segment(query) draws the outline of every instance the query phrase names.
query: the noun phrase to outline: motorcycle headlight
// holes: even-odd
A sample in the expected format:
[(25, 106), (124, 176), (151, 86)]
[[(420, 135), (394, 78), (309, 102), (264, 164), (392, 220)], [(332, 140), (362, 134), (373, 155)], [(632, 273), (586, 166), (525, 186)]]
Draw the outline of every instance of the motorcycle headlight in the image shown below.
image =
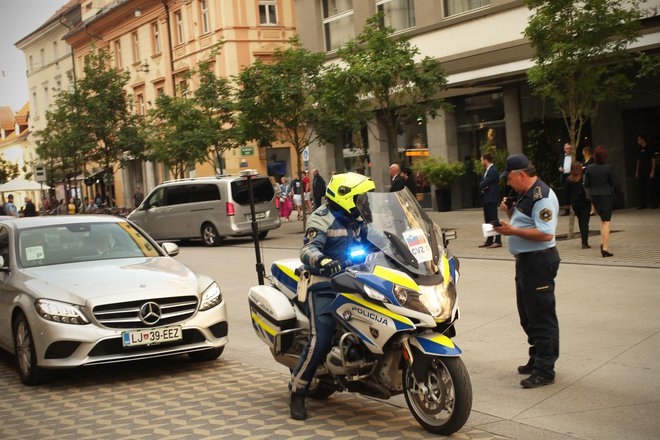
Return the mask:
[(443, 322), (450, 318), (454, 307), (456, 297), (454, 285), (450, 284), (446, 287), (442, 284), (427, 286), (420, 286), (421, 293), (420, 300), (429, 311), (436, 321)]
[(371, 298), (377, 300), (381, 302), (389, 302), (389, 300), (382, 294), (373, 289), (366, 285), (364, 285), (364, 289), (366, 294)]
[(202, 295), (201, 303), (199, 309), (201, 311), (205, 311), (210, 309), (216, 306), (222, 302), (222, 297), (220, 288), (217, 283), (213, 282), (204, 292)]
[(46, 320), (62, 323), (80, 325), (89, 324), (89, 320), (85, 316), (77, 305), (65, 303), (57, 301), (44, 299), (37, 299), (35, 302), (35, 307), (39, 315)]

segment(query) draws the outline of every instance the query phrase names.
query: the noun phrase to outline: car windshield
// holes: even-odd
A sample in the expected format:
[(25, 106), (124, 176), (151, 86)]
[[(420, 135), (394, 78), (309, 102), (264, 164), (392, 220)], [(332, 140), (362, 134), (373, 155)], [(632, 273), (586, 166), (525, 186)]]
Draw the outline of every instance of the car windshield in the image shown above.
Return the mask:
[(438, 273), (438, 260), (444, 251), (442, 233), (439, 227), (433, 223), (419, 205), (412, 194), (408, 190), (386, 193), (371, 192), (357, 196), (356, 205), (368, 227), (367, 238), (370, 242), (392, 259), (411, 272), (420, 275), (432, 275)]
[(91, 222), (93, 223), (77, 223), (39, 227), (21, 230), (18, 236), (19, 259), (21, 266), (26, 268), (67, 263), (122, 258), (151, 257), (160, 256), (159, 252), (146, 237), (133, 227), (130, 223), (124, 222), (117, 223), (113, 222), (103, 223)]

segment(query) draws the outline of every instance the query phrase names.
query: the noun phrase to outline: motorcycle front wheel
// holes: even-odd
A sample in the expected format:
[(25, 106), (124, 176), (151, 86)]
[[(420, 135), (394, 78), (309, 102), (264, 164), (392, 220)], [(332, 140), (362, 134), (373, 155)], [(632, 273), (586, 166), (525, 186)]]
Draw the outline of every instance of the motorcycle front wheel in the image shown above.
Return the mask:
[(429, 432), (448, 436), (462, 428), (469, 417), (472, 403), (472, 393), (471, 384), (467, 370), (461, 359), (457, 357), (434, 357), (429, 364), (429, 368), (422, 383), (418, 383), (407, 363), (404, 362), (403, 375), (403, 385), (406, 402), (415, 419)]

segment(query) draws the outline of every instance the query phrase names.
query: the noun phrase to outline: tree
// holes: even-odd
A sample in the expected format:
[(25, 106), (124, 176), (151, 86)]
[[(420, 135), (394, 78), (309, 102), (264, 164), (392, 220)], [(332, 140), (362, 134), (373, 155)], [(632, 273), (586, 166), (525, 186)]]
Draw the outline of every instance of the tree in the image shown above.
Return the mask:
[(419, 62), (414, 61), (420, 52), (403, 36), (393, 36), (394, 28), (382, 26), (383, 14), (379, 13), (369, 18), (362, 33), (337, 52), (347, 66), (347, 74), (355, 81), (361, 101), (362, 118), (366, 121), (371, 118), (371, 112), (375, 111), (385, 124), (387, 143), (391, 152), (397, 151), (397, 136), (401, 129), (410, 122), (422, 118), (425, 122), (429, 116), (435, 118), (439, 109), (448, 107), (447, 103), (438, 97), (439, 93), (446, 88), (446, 77), (439, 63), (431, 57), (425, 57)]
[(19, 171), (18, 164), (7, 161), (0, 157), (0, 184), (5, 183), (19, 176)]
[(156, 102), (156, 108), (149, 110), (148, 123), (145, 128), (145, 136), (148, 148), (145, 154), (146, 158), (165, 163), (176, 179), (185, 177), (185, 172), (196, 164), (207, 160), (209, 147), (215, 140), (213, 123), (201, 109), (197, 107), (194, 100), (183, 96), (175, 96), (161, 95)]
[[(210, 147), (214, 152), (218, 166), (222, 167), (222, 152), (239, 145), (239, 136), (235, 113), (235, 106), (231, 84), (229, 78), (216, 76), (212, 70), (210, 62), (204, 62), (199, 65), (198, 73), (199, 77), (199, 85), (195, 92), (194, 99), (197, 106), (202, 112), (207, 120), (209, 129), (213, 131)], [(214, 49), (212, 55), (217, 54)]]
[(116, 170), (124, 165), (126, 161), (136, 157), (140, 157), (144, 149), (144, 141), (140, 137), (138, 128), (142, 120), (141, 116), (131, 112), (132, 104), (131, 97), (125, 93), (124, 89), (130, 78), (130, 73), (110, 66), (110, 57), (106, 50), (92, 51), (85, 57), (84, 76), (78, 81), (82, 96), (80, 109), (84, 119), (84, 125), (83, 129), (92, 139), (94, 147), (91, 149), (89, 159), (97, 162), (112, 175)]
[(36, 132), (37, 154), (45, 163), (51, 186), (56, 179), (68, 180), (66, 176), (76, 176), (80, 174), (83, 166), (90, 157), (90, 152), (94, 146), (94, 141), (87, 127), (87, 117), (84, 111), (84, 94), (77, 82), (71, 81), (73, 86), (68, 90), (62, 90), (58, 92), (53, 109), (46, 112), (46, 127)]
[[(245, 139), (256, 141), (259, 146), (270, 146), (275, 140), (292, 145), (296, 152), (298, 175), (300, 181), (303, 169), (302, 156), (303, 150), (313, 143), (334, 141), (338, 133), (335, 128), (348, 123), (346, 116), (342, 117), (342, 106), (335, 107), (331, 104), (355, 99), (355, 95), (350, 96), (350, 90), (342, 91), (333, 81), (331, 76), (325, 77), (325, 54), (311, 52), (301, 46), (299, 41), (294, 38), (287, 49), (276, 49), (271, 63), (266, 63), (260, 60), (242, 70), (238, 77), (237, 107), (239, 111), (239, 119), (240, 129)], [(339, 73), (335, 69), (329, 68), (328, 72)], [(306, 221), (306, 213), (303, 209), (303, 221)]]
[(576, 151), (580, 141), (583, 127), (586, 122), (597, 115), (600, 103), (610, 101), (618, 101), (628, 98), (634, 86), (634, 79), (628, 74), (635, 65), (641, 66), (639, 72), (644, 75), (650, 67), (649, 59), (641, 54), (634, 54), (627, 49), (639, 37), (641, 13), (639, 0), (526, 0), (527, 6), (535, 11), (524, 32), (535, 52), (533, 59), (536, 64), (528, 72), (528, 79), (537, 95), (552, 100), (561, 114), (571, 143)]

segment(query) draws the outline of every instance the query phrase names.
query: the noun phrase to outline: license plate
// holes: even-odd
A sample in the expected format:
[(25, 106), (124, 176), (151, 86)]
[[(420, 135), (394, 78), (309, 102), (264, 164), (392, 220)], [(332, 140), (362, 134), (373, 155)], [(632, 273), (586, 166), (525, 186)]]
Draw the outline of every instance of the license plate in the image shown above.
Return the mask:
[[(266, 213), (264, 212), (259, 212), (261, 213), (256, 213), (255, 216), (256, 219), (262, 219), (266, 218)], [(251, 214), (247, 214), (247, 218), (250, 222), (252, 219), (252, 218)]]
[(123, 347), (129, 347), (159, 344), (167, 342), (177, 341), (182, 339), (182, 330), (181, 326), (171, 326), (167, 327), (162, 327), (158, 328), (137, 330), (122, 332), (122, 339)]

